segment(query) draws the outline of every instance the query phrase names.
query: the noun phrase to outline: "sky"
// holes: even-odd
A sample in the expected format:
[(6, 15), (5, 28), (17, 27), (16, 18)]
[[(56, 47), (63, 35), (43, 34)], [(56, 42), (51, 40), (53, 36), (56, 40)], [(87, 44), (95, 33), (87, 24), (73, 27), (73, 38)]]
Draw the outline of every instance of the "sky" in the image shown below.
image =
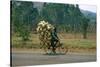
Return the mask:
[(79, 5), (79, 8), (85, 10), (92, 11), (90, 12), (95, 12), (96, 14), (96, 6), (94, 5)]

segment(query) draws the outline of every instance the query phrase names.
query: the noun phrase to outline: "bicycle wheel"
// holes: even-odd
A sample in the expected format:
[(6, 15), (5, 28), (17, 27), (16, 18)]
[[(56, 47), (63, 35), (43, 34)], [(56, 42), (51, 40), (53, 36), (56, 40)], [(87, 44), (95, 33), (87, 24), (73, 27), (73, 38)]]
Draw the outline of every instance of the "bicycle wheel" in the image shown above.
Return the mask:
[(66, 54), (68, 52), (68, 48), (63, 46), (59, 46), (59, 48), (58, 46), (56, 52), (60, 54)]

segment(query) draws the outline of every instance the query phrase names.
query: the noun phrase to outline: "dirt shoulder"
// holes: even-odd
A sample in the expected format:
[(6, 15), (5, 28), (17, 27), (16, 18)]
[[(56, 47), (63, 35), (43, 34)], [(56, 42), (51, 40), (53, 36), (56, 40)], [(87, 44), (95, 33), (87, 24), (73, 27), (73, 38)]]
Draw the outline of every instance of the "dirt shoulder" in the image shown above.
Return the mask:
[[(33, 49), (21, 48), (12, 48), (11, 51), (13, 53), (28, 53), (41, 54), (45, 54), (44, 50), (42, 49)], [(68, 49), (68, 52), (65, 54), (86, 54), (84, 55), (92, 54), (96, 54), (96, 49), (83, 49), (76, 48), (72, 49)]]

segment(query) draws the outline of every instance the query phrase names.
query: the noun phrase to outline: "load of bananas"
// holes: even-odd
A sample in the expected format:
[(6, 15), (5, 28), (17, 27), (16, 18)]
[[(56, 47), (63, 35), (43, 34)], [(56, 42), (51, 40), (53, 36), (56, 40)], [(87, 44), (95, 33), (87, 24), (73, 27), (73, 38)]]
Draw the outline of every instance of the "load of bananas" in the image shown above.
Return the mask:
[(40, 21), (37, 25), (37, 30), (36, 28), (38, 35), (39, 33), (39, 36), (41, 47), (45, 46), (44, 47), (45, 49), (50, 47), (51, 41), (52, 36), (51, 38), (51, 33), (54, 29), (54, 26), (49, 23), (45, 21)]
[[(54, 54), (56, 54), (56, 52), (60, 52), (61, 54), (66, 54), (68, 52), (68, 48), (64, 47), (60, 42), (59, 38), (57, 37), (56, 42), (55, 39), (56, 37), (54, 39), (53, 36), (55, 36), (55, 35), (51, 35), (54, 34), (53, 32), (54, 32), (55, 28), (54, 26), (47, 22), (46, 21), (40, 21), (37, 26), (37, 29), (36, 30), (37, 30), (37, 32), (39, 34), (39, 39), (40, 39), (40, 46), (41, 46), (41, 48), (43, 48), (47, 54), (48, 52), (49, 48), (51, 52)], [(57, 35), (56, 36), (57, 36)], [(58, 49), (57, 48), (58, 48)], [(57, 50), (56, 49), (57, 49)]]

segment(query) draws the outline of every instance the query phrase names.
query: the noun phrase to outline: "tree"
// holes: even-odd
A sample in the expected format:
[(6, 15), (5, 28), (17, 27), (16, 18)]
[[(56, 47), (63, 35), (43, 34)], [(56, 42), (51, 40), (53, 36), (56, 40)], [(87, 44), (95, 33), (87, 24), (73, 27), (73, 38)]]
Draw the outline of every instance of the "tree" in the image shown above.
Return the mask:
[(35, 23), (37, 19), (38, 13), (37, 8), (34, 8), (34, 4), (31, 2), (16, 1), (15, 1), (11, 1), (12, 9), (11, 7), (12, 15), (11, 13), (12, 22), (11, 20), (13, 29), (14, 32), (20, 34), (18, 35), (23, 38), (21, 39), (25, 41), (28, 40), (29, 40), (30, 33), (32, 29), (32, 28)]
[(85, 17), (83, 17), (82, 22), (82, 27), (83, 39), (86, 39), (87, 37), (87, 32), (89, 19)]

